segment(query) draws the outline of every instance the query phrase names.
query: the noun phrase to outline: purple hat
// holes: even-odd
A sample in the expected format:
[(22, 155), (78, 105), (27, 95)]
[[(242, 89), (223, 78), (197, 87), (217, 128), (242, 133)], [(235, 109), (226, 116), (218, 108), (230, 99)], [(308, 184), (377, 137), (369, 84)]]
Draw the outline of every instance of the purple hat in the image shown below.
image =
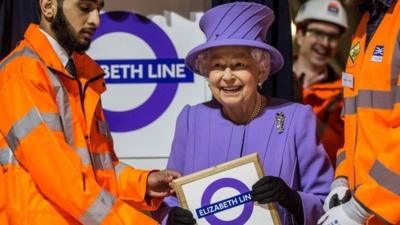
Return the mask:
[(225, 4), (212, 8), (204, 14), (200, 21), (200, 27), (207, 39), (206, 43), (200, 45), (191, 50), (188, 54), (185, 61), (187, 67), (194, 72), (199, 74), (198, 68), (195, 67), (195, 61), (199, 53), (210, 48), (224, 46), (245, 46), (259, 48), (268, 51), (270, 55), (270, 61), (271, 65), (270, 70), (270, 75), (280, 70), (283, 65), (283, 58), (280, 52), (273, 47), (265, 43), (267, 32), (274, 19), (274, 14), (272, 10), (266, 6), (261, 4), (246, 2), (235, 2), (231, 3)]

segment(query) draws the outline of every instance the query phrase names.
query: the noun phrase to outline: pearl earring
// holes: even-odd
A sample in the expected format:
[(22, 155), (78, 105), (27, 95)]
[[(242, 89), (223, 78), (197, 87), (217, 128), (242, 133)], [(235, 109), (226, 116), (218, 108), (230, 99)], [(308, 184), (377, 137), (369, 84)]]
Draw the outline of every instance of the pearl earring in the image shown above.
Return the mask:
[(260, 92), (262, 89), (262, 83), (260, 81), (257, 85), (257, 88)]

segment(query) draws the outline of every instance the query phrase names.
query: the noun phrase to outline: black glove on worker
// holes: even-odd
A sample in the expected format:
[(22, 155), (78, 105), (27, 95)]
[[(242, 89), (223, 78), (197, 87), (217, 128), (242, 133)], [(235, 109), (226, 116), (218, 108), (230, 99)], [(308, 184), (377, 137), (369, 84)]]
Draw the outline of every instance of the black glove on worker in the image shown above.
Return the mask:
[(343, 204), (347, 202), (351, 199), (352, 195), (350, 191), (351, 190), (347, 190), (345, 193), (344, 197), (341, 199), (340, 200), (337, 193), (333, 195), (331, 199), (330, 200), (329, 205), (329, 209), (330, 209), (339, 205)]
[(192, 225), (196, 224), (196, 221), (193, 217), (192, 213), (188, 210), (179, 207), (175, 207), (173, 208), (172, 208), (168, 215), (167, 225)]
[(252, 192), (251, 194), (253, 201), (257, 201), (258, 203), (263, 204), (274, 202), (278, 202), (282, 206), (286, 208), (294, 217), (298, 224), (303, 224), (304, 218), (303, 214), (303, 210), (301, 198), (297, 191), (292, 190), (280, 177), (266, 176), (256, 182), (252, 187)]

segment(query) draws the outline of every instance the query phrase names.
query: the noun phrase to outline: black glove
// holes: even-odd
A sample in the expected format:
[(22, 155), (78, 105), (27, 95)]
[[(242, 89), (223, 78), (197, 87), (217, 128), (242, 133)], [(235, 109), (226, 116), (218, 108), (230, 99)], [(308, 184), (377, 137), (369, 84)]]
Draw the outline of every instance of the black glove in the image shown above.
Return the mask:
[(173, 207), (169, 213), (168, 216), (167, 225), (192, 225), (196, 224), (196, 220), (193, 217), (192, 213), (188, 210), (178, 207)]
[(303, 224), (304, 218), (303, 214), (303, 210), (301, 198), (297, 191), (292, 190), (280, 177), (266, 176), (256, 182), (252, 187), (252, 192), (251, 194), (253, 201), (257, 201), (258, 203), (263, 204), (274, 202), (278, 202), (282, 206), (286, 208), (291, 214), (293, 214), (298, 224)]

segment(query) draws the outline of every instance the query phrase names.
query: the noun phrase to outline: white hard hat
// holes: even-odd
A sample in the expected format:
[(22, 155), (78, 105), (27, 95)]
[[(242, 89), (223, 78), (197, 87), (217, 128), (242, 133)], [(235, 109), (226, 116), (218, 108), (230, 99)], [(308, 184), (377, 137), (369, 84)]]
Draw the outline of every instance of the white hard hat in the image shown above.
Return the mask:
[(338, 25), (346, 30), (347, 30), (348, 26), (347, 17), (346, 13), (342, 5), (339, 1), (335, 0), (309, 0), (301, 6), (299, 10), (295, 19), (295, 23), (298, 24), (302, 23), (308, 20), (316, 20), (328, 22)]

